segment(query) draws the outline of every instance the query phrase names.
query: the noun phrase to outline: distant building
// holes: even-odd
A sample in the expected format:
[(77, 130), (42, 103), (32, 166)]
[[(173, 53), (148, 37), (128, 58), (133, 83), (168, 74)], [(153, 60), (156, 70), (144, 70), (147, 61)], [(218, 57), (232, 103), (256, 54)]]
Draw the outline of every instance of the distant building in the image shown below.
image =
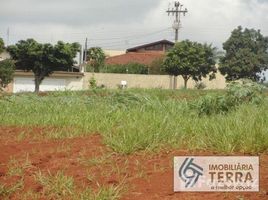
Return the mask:
[(142, 45), (127, 49), (125, 54), (120, 55), (106, 58), (106, 64), (111, 65), (118, 64), (122, 65), (132, 63), (137, 63), (144, 64), (149, 66), (154, 60), (161, 58), (163, 58), (165, 54), (165, 52), (172, 48), (174, 45), (174, 43), (170, 41), (166, 40), (163, 40), (151, 43)]
[(110, 57), (121, 55), (125, 54), (125, 51), (123, 50), (104, 50), (104, 52), (107, 58)]
[(159, 41), (147, 44), (142, 45), (127, 49), (126, 53), (133, 52), (139, 53), (144, 52), (149, 52), (147, 51), (154, 52), (165, 52), (172, 48), (174, 45), (174, 43), (170, 41), (166, 40), (163, 40)]
[(152, 52), (136, 53), (130, 52), (132, 53), (127, 53), (122, 55), (116, 56), (111, 57), (106, 59), (106, 64), (109, 65), (117, 65), (115, 64), (121, 65), (125, 65), (131, 63), (137, 63), (147, 65), (149, 66), (154, 60), (165, 57), (163, 52)]

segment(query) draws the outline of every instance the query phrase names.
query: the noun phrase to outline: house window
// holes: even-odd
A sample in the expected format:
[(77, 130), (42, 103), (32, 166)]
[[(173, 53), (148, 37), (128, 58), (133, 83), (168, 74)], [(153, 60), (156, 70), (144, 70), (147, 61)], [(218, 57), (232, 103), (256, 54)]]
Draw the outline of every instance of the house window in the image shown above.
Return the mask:
[(163, 44), (156, 44), (158, 45), (153, 45), (145, 48), (145, 50), (156, 51), (163, 51)]

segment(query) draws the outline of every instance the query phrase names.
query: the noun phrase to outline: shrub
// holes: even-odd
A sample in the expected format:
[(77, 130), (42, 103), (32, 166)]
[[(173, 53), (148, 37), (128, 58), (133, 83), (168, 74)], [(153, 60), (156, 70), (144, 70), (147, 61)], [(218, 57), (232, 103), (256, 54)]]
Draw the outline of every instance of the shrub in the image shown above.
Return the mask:
[(161, 69), (163, 69), (164, 57), (160, 57), (162, 58), (158, 58), (153, 61), (150, 65), (149, 70), (149, 74), (160, 75), (164, 75), (168, 74)]
[(125, 65), (106, 65), (103, 71), (100, 72), (107, 73), (114, 73), (125, 74), (127, 73)]
[(87, 64), (85, 67), (85, 71), (87, 72), (91, 72), (94, 73), (94, 68), (91, 64)]
[(12, 81), (15, 67), (14, 62), (12, 60), (6, 59), (7, 60), (0, 61), (0, 91), (4, 88)]
[(207, 86), (206, 87), (205, 83), (201, 82), (196, 82), (195, 87), (196, 89), (201, 90), (205, 89)]
[(251, 81), (245, 80), (244, 79), (241, 83), (239, 82), (234, 82), (230, 83), (227, 87), (227, 93), (224, 95), (207, 95), (203, 97), (196, 102), (194, 103), (193, 107), (195, 107), (198, 111), (198, 115), (206, 114), (204, 115), (219, 114), (225, 113), (227, 112), (234, 109), (238, 106), (242, 104), (259, 104), (263, 102), (264, 97), (263, 93), (265, 88), (259, 84)]
[(264, 86), (267, 90), (268, 86), (268, 82), (265, 82), (261, 84)]
[(89, 81), (89, 84), (90, 88), (94, 89), (97, 88), (97, 82), (94, 76), (92, 76)]
[(227, 95), (228, 101), (232, 102), (232, 104), (238, 105), (244, 103), (250, 103), (257, 104), (261, 103), (264, 97), (263, 95), (265, 88), (265, 87), (255, 82), (253, 82), (249, 80), (242, 80), (242, 83), (236, 82), (231, 82), (227, 87)]
[(103, 72), (108, 73), (112, 73), (129, 74), (148, 74), (148, 67), (146, 65), (137, 63), (128, 63), (130, 64), (122, 65), (107, 65), (102, 73)]
[(225, 97), (226, 96), (220, 95), (222, 96), (216, 95), (207, 95), (203, 97), (198, 101), (197, 102), (195, 106), (196, 106), (199, 115), (203, 114), (207, 115), (218, 114), (227, 112), (230, 108), (230, 104), (229, 106), (228, 103)]

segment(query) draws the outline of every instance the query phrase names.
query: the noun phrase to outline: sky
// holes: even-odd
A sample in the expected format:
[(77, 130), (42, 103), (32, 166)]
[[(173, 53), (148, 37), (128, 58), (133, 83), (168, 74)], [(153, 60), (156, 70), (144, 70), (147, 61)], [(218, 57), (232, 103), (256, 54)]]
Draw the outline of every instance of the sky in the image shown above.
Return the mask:
[[(78, 42), (84, 45), (86, 37), (88, 40), (88, 46), (99, 46), (105, 49), (112, 49), (121, 50), (138, 45), (163, 39), (174, 40), (174, 30), (171, 28), (175, 17), (167, 15), (166, 10), (173, 7), (175, 1), (165, 0), (0, 0), (0, 35), (8, 44), (12, 44), (22, 39), (33, 38), (40, 42), (56, 43), (59, 39), (66, 42)], [(268, 36), (268, 0), (179, 0), (189, 12), (182, 17), (181, 28), (179, 34), (179, 40), (189, 39), (194, 41), (211, 43), (220, 49), (222, 48), (222, 43), (228, 39), (232, 30), (240, 25), (250, 28), (260, 29), (263, 34)], [(9, 38), (7, 35), (8, 30), (9, 28)]]
[[(42, 43), (55, 43), (60, 40), (67, 42), (78, 42), (85, 45), (85, 39), (88, 38), (88, 47), (99, 46), (105, 49), (124, 50), (131, 47), (164, 39), (174, 41), (174, 32), (172, 25), (174, 21), (174, 17), (170, 16), (166, 13), (167, 9), (174, 7), (174, 1), (170, 0), (0, 0), (0, 35), (4, 40), (6, 44), (13, 44), (22, 39), (33, 38)], [(211, 43), (220, 50), (222, 49), (222, 43), (227, 40), (233, 29), (240, 25), (249, 28), (260, 29), (263, 35), (268, 36), (268, 0), (179, 0), (189, 12), (181, 18), (181, 27), (179, 33), (179, 40), (188, 39), (204, 43)], [(268, 78), (268, 71), (266, 75)]]

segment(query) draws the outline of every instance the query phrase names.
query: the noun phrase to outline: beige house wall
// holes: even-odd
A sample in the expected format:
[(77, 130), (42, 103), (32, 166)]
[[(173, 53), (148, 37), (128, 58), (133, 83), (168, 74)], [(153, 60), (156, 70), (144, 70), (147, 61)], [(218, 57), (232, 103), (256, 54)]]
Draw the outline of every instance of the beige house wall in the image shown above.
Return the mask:
[[(201, 82), (205, 84), (206, 88), (204, 89), (225, 89), (227, 85), (225, 77), (218, 72), (216, 75), (216, 79), (210, 80), (209, 81), (209, 77), (203, 79)], [(179, 88), (179, 89), (184, 87), (184, 81), (182, 77), (180, 76), (178, 76), (177, 81), (177, 88)], [(188, 88), (193, 89), (195, 88), (196, 82), (191, 79), (188, 82)]]
[(65, 78), (65, 83), (67, 91), (68, 90), (72, 90), (76, 91), (84, 89), (83, 88), (83, 77), (77, 77), (73, 78), (67, 77), (69, 78)]
[(104, 50), (104, 52), (107, 57), (111, 57), (125, 54), (127, 52), (123, 50)]
[(131, 88), (156, 88), (169, 89), (171, 86), (171, 77), (169, 76), (153, 75), (141, 75), (123, 74), (119, 74), (99, 73), (85, 73), (84, 80), (84, 89), (88, 89), (89, 85), (89, 81), (93, 76), (96, 80), (98, 86), (103, 85), (108, 88), (118, 88), (118, 85), (120, 85), (121, 81), (127, 81), (128, 87)]
[[(83, 89), (89, 89), (89, 81), (93, 76), (96, 80), (98, 86), (104, 85), (107, 88), (113, 89), (118, 87), (122, 81), (127, 81), (128, 88), (146, 88), (150, 89), (151, 88), (172, 89), (174, 81), (173, 77), (168, 75), (147, 75), (125, 74), (119, 74), (99, 73), (85, 73), (83, 87)], [(224, 76), (217, 72), (216, 79), (210, 81), (208, 77), (202, 81), (206, 86), (206, 89), (224, 89), (226, 86), (226, 82)], [(180, 75), (177, 79), (177, 88), (179, 89), (184, 87), (184, 81)], [(196, 83), (192, 80), (188, 80), (188, 88), (194, 88)]]
[[(125, 74), (120, 74), (98, 73), (84, 73), (84, 76), (81, 75), (81, 73), (73, 73), (69, 74), (63, 73), (55, 73), (48, 78), (53, 79), (65, 79), (65, 86), (67, 90), (84, 90), (89, 89), (89, 81), (93, 76), (96, 80), (98, 86), (104, 85), (107, 88), (112, 89), (116, 89), (120, 85), (121, 81), (127, 81), (128, 88), (141, 88), (148, 89), (155, 88), (168, 89), (172, 89), (174, 81), (173, 77), (168, 75), (147, 75)], [(226, 85), (225, 77), (218, 73), (215, 79), (210, 82), (208, 78), (201, 81), (206, 85), (206, 89), (225, 89)], [(20, 73), (16, 72), (15, 77), (33, 77), (33, 73), (26, 73), (22, 72)], [(184, 82), (180, 75), (177, 79), (177, 88), (180, 89), (184, 87)], [(196, 83), (190, 79), (188, 82), (188, 88), (194, 89)], [(13, 93), (13, 82), (4, 90), (7, 92)]]

